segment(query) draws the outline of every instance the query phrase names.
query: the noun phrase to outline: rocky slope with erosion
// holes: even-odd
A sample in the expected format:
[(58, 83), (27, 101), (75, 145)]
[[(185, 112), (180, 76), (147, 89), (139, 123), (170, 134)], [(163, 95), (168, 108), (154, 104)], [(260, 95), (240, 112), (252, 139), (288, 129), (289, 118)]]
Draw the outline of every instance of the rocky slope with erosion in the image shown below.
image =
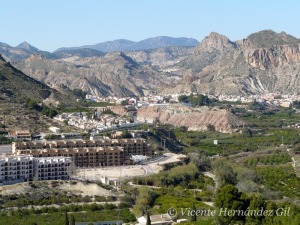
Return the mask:
[(299, 73), (300, 75), (300, 40), (283, 32), (279, 33), (269, 30), (259, 32), (250, 35), (245, 39), (234, 42), (230, 41), (227, 37), (214, 32), (205, 38), (195, 49), (194, 54), (189, 56), (169, 69), (173, 69), (174, 73), (182, 76), (186, 74), (194, 78), (188, 83), (184, 79), (176, 86), (168, 90), (164, 90), (164, 93), (175, 93), (192, 90), (199, 93), (224, 94), (241, 95), (271, 93), (271, 92), (296, 94), (300, 92), (298, 88), (300, 84)]
[(93, 95), (102, 96), (114, 95), (119, 96), (137, 96), (149, 94), (154, 91), (159, 87), (168, 82), (168, 75), (160, 73), (149, 65), (142, 65), (136, 62), (131, 58), (122, 52), (118, 52), (114, 53), (109, 53), (101, 57), (85, 57), (87, 58), (74, 57), (54, 60), (38, 55), (34, 55), (23, 62), (16, 64), (16, 66), (26, 73), (43, 82), (52, 85), (62, 84), (67, 86), (72, 89), (79, 88)]
[(176, 127), (184, 126), (193, 131), (205, 131), (213, 128), (217, 131), (224, 133), (231, 133), (242, 127), (244, 123), (240, 118), (226, 110), (213, 110), (205, 107), (199, 108), (194, 109), (180, 106), (169, 106), (165, 107), (155, 106), (143, 106), (138, 110), (137, 115), (137, 120), (144, 122), (152, 122), (156, 120), (163, 124), (171, 124)]

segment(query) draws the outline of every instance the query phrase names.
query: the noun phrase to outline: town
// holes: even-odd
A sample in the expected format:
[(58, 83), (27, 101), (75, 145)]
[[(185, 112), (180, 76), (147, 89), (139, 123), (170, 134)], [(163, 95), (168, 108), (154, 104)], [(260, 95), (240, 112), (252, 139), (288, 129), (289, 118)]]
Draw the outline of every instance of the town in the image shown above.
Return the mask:
[(2, 29), (0, 47), (0, 225), (257, 225), (300, 225), (300, 56), (299, 3), (283, 1), (169, 1), (41, 1), (27, 0), (22, 3), (13, 1), (1, 1), (0, 13)]

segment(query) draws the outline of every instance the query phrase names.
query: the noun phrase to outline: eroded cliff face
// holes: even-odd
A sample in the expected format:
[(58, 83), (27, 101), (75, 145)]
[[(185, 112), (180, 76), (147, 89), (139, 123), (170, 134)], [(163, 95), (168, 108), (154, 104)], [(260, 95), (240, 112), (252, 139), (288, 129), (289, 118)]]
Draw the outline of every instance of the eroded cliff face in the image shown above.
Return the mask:
[(250, 51), (246, 56), (246, 61), (252, 66), (261, 70), (265, 70), (273, 68), (276, 68), (285, 65), (293, 63), (299, 63), (300, 61), (300, 54), (299, 45), (295, 45), (291, 46), (287, 45), (283, 45), (279, 46), (274, 46), (267, 48), (261, 48), (250, 50)]
[(186, 126), (188, 130), (199, 131), (205, 131), (209, 129), (213, 126), (215, 130), (224, 133), (232, 133), (237, 129), (242, 127), (244, 122), (233, 114), (226, 110), (219, 110), (215, 111), (207, 108), (194, 109), (183, 107), (176, 107), (168, 106), (170, 107), (148, 106), (144, 106), (138, 110), (137, 119), (142, 122), (153, 122), (157, 119), (160, 123), (167, 124), (171, 124), (176, 127)]
[(212, 33), (206, 37), (201, 42), (195, 49), (194, 54), (177, 64), (175, 73), (181, 74), (180, 84), (168, 89), (163, 90), (163, 94), (179, 93), (184, 90), (192, 90), (199, 93), (208, 93), (218, 95), (224, 94), (231, 95), (241, 95), (274, 93), (291, 94), (300, 94), (299, 86), (300, 84), (300, 40), (283, 32), (279, 33), (269, 30), (259, 32), (250, 35), (246, 38), (235, 42), (230, 41), (227, 37), (216, 33)]

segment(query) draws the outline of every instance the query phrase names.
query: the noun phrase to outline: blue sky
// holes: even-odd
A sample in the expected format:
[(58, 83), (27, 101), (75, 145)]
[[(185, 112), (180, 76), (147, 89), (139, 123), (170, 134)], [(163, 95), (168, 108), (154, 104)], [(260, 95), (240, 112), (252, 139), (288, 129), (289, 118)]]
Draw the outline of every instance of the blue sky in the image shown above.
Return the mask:
[(249, 1), (237, 0), (139, 0), (28, 0), (0, 0), (0, 41), (15, 46), (21, 42), (26, 41), (42, 50), (52, 51), (60, 47), (78, 46), (123, 38), (136, 41), (155, 36), (192, 37), (200, 41), (212, 31), (226, 35), (232, 40), (237, 40), (245, 37), (252, 33), (265, 29), (271, 29), (279, 32), (284, 31), (300, 39), (300, 2), (296, 0), (253, 0)]

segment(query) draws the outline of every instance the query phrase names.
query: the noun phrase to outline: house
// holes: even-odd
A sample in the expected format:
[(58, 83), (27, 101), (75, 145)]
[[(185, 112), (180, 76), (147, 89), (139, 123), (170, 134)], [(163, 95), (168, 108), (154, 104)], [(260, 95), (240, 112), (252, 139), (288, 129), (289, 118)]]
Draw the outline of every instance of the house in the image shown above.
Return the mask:
[(61, 130), (60, 132), (60, 128), (56, 127), (49, 127), (49, 130), (54, 133), (56, 134), (60, 134)]
[(135, 102), (137, 102), (135, 98), (130, 98), (128, 101), (129, 106), (130, 105), (133, 105), (137, 103)]
[(121, 131), (117, 131), (113, 133), (111, 133), (111, 138), (122, 138), (123, 132)]
[[(170, 225), (174, 223), (174, 222), (169, 214), (158, 214), (156, 215), (152, 215), (150, 216), (150, 220), (152, 225)], [(145, 215), (137, 219), (139, 223), (136, 225), (146, 225), (147, 221), (147, 216)]]
[(29, 140), (30, 142), (31, 138), (31, 133), (27, 130), (19, 130), (15, 131), (11, 132), (10, 131), (9, 136), (17, 140)]

